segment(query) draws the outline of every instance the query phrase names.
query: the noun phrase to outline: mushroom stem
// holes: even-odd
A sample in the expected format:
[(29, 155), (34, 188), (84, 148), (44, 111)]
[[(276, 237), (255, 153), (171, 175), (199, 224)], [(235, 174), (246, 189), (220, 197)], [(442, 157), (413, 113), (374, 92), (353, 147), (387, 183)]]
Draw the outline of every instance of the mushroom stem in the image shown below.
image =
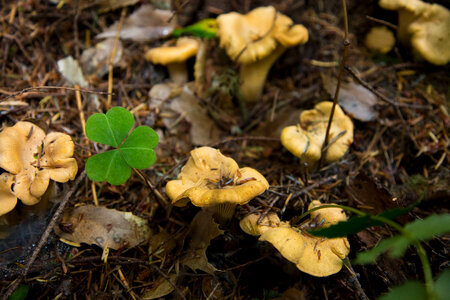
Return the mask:
[(231, 203), (222, 203), (220, 204), (219, 204), (209, 208), (209, 210), (214, 213), (213, 214), (214, 219), (217, 223), (222, 225), (228, 222), (233, 216), (235, 211), (236, 205), (237, 204)]
[(286, 49), (284, 46), (278, 45), (276, 49), (272, 53), (266, 57), (256, 62), (247, 64), (242, 64), (240, 70), (240, 78), (241, 82), (240, 89), (240, 93), (243, 100), (247, 102), (253, 102), (257, 101), (260, 97), (262, 93), (265, 82), (269, 71), (274, 62), (283, 54)]
[(174, 83), (181, 84), (186, 83), (188, 80), (188, 76), (186, 64), (185, 62), (180, 62), (176, 63), (172, 63), (167, 65), (168, 70), (170, 78)]

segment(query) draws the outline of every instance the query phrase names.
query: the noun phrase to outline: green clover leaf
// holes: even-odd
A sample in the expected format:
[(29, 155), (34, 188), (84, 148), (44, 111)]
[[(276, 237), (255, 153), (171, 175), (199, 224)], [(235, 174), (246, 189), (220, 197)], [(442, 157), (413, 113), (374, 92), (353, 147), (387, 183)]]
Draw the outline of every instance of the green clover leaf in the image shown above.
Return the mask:
[(131, 168), (142, 169), (150, 167), (156, 161), (156, 155), (154, 149), (158, 143), (158, 136), (154, 130), (147, 126), (139, 126), (129, 133), (134, 124), (134, 117), (129, 111), (121, 107), (112, 107), (106, 114), (98, 113), (92, 115), (88, 120), (86, 124), (86, 134), (88, 138), (96, 142), (101, 143), (115, 147), (116, 149), (97, 154), (89, 158), (86, 163), (86, 171), (89, 178), (94, 181), (106, 181), (114, 185), (119, 185), (127, 181), (131, 174)]

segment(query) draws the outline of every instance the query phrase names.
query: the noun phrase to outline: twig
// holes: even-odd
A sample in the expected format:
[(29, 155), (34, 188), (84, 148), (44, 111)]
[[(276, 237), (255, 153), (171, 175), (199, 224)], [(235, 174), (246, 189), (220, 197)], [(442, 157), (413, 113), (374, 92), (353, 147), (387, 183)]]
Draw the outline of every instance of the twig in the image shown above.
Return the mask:
[(62, 89), (66, 90), (77, 91), (95, 94), (103, 94), (110, 95), (108, 94), (114, 95), (114, 93), (96, 91), (82, 88), (61, 87), (57, 86), (38, 86), (36, 87), (32, 87), (26, 88), (18, 92), (13, 92), (3, 99), (0, 100), (0, 101), (4, 101), (10, 98), (19, 96), (27, 92), (32, 90), (51, 89)]
[(398, 30), (398, 26), (395, 25), (391, 23), (384, 20), (379, 19), (371, 16), (366, 15), (366, 18), (370, 20), (387, 26), (388, 27), (389, 27), (395, 30)]
[(354, 70), (350, 67), (345, 66), (345, 70), (360, 84), (367, 89), (377, 96), (380, 99), (385, 102), (394, 106), (398, 106), (414, 108), (423, 109), (433, 109), (430, 107), (425, 105), (407, 104), (395, 102), (389, 99), (385, 96), (380, 93), (371, 86), (366, 82), (360, 78)]
[(328, 141), (329, 137), (329, 133), (335, 110), (338, 100), (339, 93), (342, 81), (344, 71), (344, 67), (346, 63), (348, 53), (348, 49), (350, 45), (350, 42), (348, 36), (348, 18), (346, 5), (346, 1), (342, 0), (342, 3), (344, 15), (344, 30), (345, 28), (344, 43), (343, 41), (344, 47), (339, 72), (338, 80), (334, 97), (333, 102), (332, 108), (330, 114), (325, 135), (324, 143), (323, 143), (321, 151), (321, 156), (319, 160), (318, 167), (320, 169), (325, 158), (326, 157)]
[(41, 237), (38, 244), (34, 249), (32, 254), (28, 260), (23, 271), (9, 287), (8, 289), (2, 297), (3, 300), (7, 300), (11, 294), (15, 291), (18, 286), (23, 280), (29, 271), (32, 265), (36, 259), (40, 251), (47, 241), (48, 238), (55, 225), (62, 213), (66, 205), (69, 201), (73, 193), (77, 190), (79, 185), (86, 175), (86, 171), (83, 171), (76, 180), (71, 188), (64, 196), (58, 208), (54, 214), (50, 222)]
[(117, 30), (114, 42), (114, 44), (109, 61), (108, 70), (109, 70), (108, 75), (108, 85), (107, 108), (108, 109), (110, 108), (112, 100), (113, 78), (113, 70), (114, 60), (116, 55), (118, 42), (119, 42), (120, 34), (121, 29), (122, 29), (127, 10), (126, 8), (122, 8), (121, 16)]

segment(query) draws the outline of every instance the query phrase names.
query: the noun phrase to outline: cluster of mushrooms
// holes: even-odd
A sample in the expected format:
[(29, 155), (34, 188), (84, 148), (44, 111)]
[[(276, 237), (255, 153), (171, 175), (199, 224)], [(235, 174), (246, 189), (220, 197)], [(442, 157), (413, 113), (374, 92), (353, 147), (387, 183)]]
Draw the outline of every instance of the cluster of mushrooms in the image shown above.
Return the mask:
[(16, 208), (15, 207), (19, 198), (24, 205), (33, 205), (39, 202), (48, 189), (51, 180), (64, 183), (75, 178), (78, 170), (77, 161), (73, 158), (74, 144), (70, 136), (66, 134), (57, 132), (53, 132), (46, 134), (43, 129), (30, 122), (22, 121), (11, 127), (5, 128), (0, 134), (0, 168), (5, 170), (0, 176), (0, 216), (4, 215)]
[[(446, 65), (450, 60), (450, 11), (442, 5), (428, 3), (418, 0), (379, 0), (379, 4), (383, 9), (398, 11), (398, 22), (397, 37), (400, 43), (407, 48), (411, 47), (415, 58), (421, 60), (425, 60), (432, 64), (439, 65)], [(373, 27), (367, 35), (365, 41), (366, 46), (371, 50), (383, 54), (388, 52), (395, 46), (395, 38), (393, 33), (384, 26)]]
[[(217, 18), (217, 36), (229, 57), (240, 64), (240, 95), (243, 101), (254, 104), (261, 96), (267, 75), (271, 67), (287, 48), (306, 43), (308, 39), (308, 31), (304, 26), (294, 23), (291, 19), (269, 6), (257, 8), (245, 15), (234, 12), (221, 15)], [(191, 156), (175, 180), (169, 181), (166, 186), (166, 192), (174, 206), (185, 206), (190, 202), (194, 205), (212, 213), (217, 223), (224, 225), (233, 217), (236, 206), (245, 204), (268, 189), (270, 184), (257, 170), (247, 167), (240, 168), (234, 160), (223, 155), (219, 150), (209, 147), (201, 147), (191, 151)], [(313, 226), (328, 226), (346, 218), (344, 212), (337, 208), (324, 208), (312, 215), (310, 220), (298, 228), (281, 221), (276, 214), (270, 213), (266, 216), (251, 214), (241, 220), (240, 225), (243, 231), (251, 235), (261, 235), (260, 240), (270, 242), (288, 260), (296, 264), (301, 271), (320, 277), (335, 274), (342, 268), (343, 261), (350, 249), (347, 238), (333, 239), (318, 238), (310, 236), (303, 227), (312, 225), (318, 219), (320, 223)], [(312, 109), (304, 111), (300, 116), (300, 123), (283, 129), (281, 141), (286, 148), (312, 169), (320, 158), (328, 121), (331, 112), (332, 102), (321, 102)], [(175, 41), (171, 41), (160, 47), (149, 50), (144, 57), (151, 62), (167, 66), (171, 80), (181, 85), (187, 81), (186, 60), (198, 54), (202, 45), (198, 38), (182, 37)], [(346, 152), (353, 140), (353, 123), (337, 105), (329, 135), (330, 144), (324, 162), (338, 161)], [(198, 77), (199, 61), (198, 56), (194, 70), (194, 76)], [(312, 201), (310, 208), (321, 205), (319, 201)]]

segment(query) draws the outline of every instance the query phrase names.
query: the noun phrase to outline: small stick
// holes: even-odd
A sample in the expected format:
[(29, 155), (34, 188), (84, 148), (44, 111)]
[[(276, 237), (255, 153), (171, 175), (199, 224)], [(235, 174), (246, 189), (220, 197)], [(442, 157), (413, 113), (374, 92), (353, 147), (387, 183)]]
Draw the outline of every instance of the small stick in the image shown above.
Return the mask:
[(398, 26), (395, 25), (391, 23), (384, 20), (383, 20), (373, 17), (366, 15), (366, 18), (370, 20), (387, 26), (388, 27), (389, 27), (395, 30), (398, 30)]
[(344, 40), (344, 48), (341, 62), (339, 71), (339, 75), (335, 93), (333, 101), (333, 104), (328, 122), (323, 145), (322, 144), (321, 155), (318, 165), (319, 170), (320, 169), (325, 158), (326, 157), (328, 141), (329, 137), (329, 133), (335, 110), (338, 100), (339, 93), (342, 81), (344, 71), (344, 67), (346, 63), (348, 53), (348, 49), (350, 45), (350, 41), (348, 37), (348, 17), (347, 12), (346, 1), (342, 0), (342, 3), (344, 15), (344, 27), (345, 31)]
[(55, 225), (62, 213), (66, 205), (70, 200), (72, 195), (78, 188), (78, 187), (86, 175), (86, 171), (83, 171), (76, 180), (71, 188), (64, 196), (58, 208), (54, 214), (50, 222), (41, 237), (38, 244), (34, 249), (32, 254), (28, 260), (23, 271), (9, 287), (1, 299), (7, 300), (11, 294), (15, 291), (18, 286), (23, 280), (29, 271), (31, 267), (36, 259), (40, 251), (47, 241), (49, 236)]
[[(0, 101), (4, 101), (10, 98), (19, 96), (27, 92), (32, 90), (51, 89), (59, 89), (75, 91), (84, 92), (95, 94), (103, 94), (110, 95), (108, 94), (114, 95), (114, 93), (105, 92), (89, 90), (89, 89), (80, 88), (76, 88), (55, 86), (38, 86), (36, 87), (32, 87), (26, 88), (18, 92), (12, 92), (6, 97), (0, 100)], [(6, 94), (6, 93), (3, 89), (1, 93)]]
[(113, 70), (114, 60), (116, 55), (118, 42), (120, 37), (120, 32), (123, 26), (124, 21), (127, 10), (126, 8), (122, 8), (121, 16), (117, 30), (114, 42), (114, 44), (109, 61), (108, 71), (109, 69), (108, 78), (108, 88), (107, 105), (106, 109), (109, 109), (111, 105), (112, 100), (113, 78)]

